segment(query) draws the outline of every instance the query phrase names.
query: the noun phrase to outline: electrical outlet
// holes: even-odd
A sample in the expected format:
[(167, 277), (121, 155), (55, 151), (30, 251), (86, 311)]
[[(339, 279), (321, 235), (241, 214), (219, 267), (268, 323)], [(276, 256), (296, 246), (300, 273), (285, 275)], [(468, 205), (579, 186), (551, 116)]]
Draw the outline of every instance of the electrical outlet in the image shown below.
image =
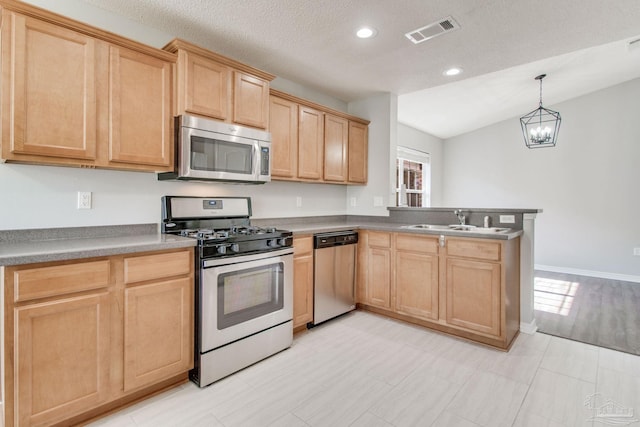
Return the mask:
[(301, 208), (302, 206), (302, 197), (298, 196), (296, 198), (296, 206), (297, 208)]
[(92, 207), (92, 193), (90, 192), (78, 192), (77, 195), (77, 209), (91, 209)]
[(633, 252), (634, 256), (640, 256), (640, 247), (637, 247), (633, 249)]
[(500, 223), (505, 224), (514, 224), (515, 222), (515, 216), (513, 215), (500, 215), (499, 217)]
[(374, 207), (382, 207), (384, 203), (383, 201), (383, 197), (379, 196), (375, 196), (374, 199), (373, 203)]
[(357, 205), (357, 201), (356, 197), (351, 197), (350, 200), (350, 206), (352, 207), (356, 207)]

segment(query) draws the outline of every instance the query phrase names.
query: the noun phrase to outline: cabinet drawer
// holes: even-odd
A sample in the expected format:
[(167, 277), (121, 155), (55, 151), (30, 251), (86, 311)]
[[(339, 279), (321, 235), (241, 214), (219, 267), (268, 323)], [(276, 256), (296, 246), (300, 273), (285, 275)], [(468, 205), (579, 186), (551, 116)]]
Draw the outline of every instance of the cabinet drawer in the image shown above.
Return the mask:
[(191, 259), (189, 250), (174, 252), (127, 258), (124, 261), (124, 283), (132, 283), (189, 274), (191, 271)]
[(110, 260), (100, 260), (102, 261), (85, 262), (45, 267), (38, 267), (18, 270), (14, 272), (15, 301), (16, 302), (89, 290), (108, 286), (110, 281)]
[(433, 237), (428, 237), (410, 234), (396, 234), (396, 249), (400, 250), (424, 253), (438, 253), (438, 239)]
[(368, 237), (368, 245), (371, 246), (386, 248), (391, 248), (391, 237), (390, 233), (376, 232), (370, 231)]
[(309, 237), (299, 237), (293, 239), (294, 255), (295, 257), (312, 254), (313, 248), (313, 239), (310, 235)]
[(501, 257), (501, 243), (497, 242), (491, 242), (474, 239), (457, 239), (453, 238), (447, 240), (447, 254), (451, 256), (480, 259), (494, 261), (500, 261)]

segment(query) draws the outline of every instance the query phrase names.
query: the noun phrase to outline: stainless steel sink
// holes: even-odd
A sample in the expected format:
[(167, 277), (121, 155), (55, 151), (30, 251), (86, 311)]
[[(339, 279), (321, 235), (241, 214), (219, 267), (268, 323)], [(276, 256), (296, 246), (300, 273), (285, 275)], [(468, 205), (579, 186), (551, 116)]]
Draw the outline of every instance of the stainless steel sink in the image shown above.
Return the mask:
[(490, 234), (507, 232), (511, 230), (510, 228), (494, 227), (489, 227), (487, 228), (470, 225), (466, 225), (454, 224), (450, 225), (428, 224), (417, 224), (411, 225), (402, 226), (402, 228), (414, 229), (431, 230), (438, 230), (461, 231)]
[(510, 228), (494, 227), (480, 227), (469, 225), (459, 225), (457, 226), (451, 226), (451, 230), (462, 231), (466, 231), (476, 233), (484, 233), (488, 234), (501, 233), (507, 232), (511, 230)]
[(415, 225), (408, 225), (401, 227), (404, 228), (414, 229), (435, 230), (449, 230), (451, 229), (449, 225), (445, 225), (423, 224), (417, 224)]

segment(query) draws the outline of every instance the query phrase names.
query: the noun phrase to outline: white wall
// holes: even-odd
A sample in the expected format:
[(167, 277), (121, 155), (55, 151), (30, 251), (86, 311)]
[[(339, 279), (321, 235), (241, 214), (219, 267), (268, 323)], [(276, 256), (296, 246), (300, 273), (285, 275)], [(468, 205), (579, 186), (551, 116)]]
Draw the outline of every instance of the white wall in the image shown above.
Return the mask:
[[(8, 164), (0, 164), (0, 229), (15, 229), (146, 223), (158, 223), (160, 219), (160, 197), (165, 195), (224, 196), (248, 196), (252, 198), (254, 218), (266, 218), (323, 215), (345, 215), (345, 187), (336, 185), (273, 182), (262, 185), (244, 185), (172, 182), (158, 182), (155, 174), (130, 172)], [(93, 210), (76, 210), (77, 191), (91, 191), (93, 195)], [(296, 208), (296, 197), (302, 197), (302, 208)]]
[(324, 106), (343, 112), (348, 112), (348, 106), (346, 102), (334, 98), (325, 94), (280, 77), (276, 77), (271, 83), (271, 88), (275, 89)]
[(431, 207), (442, 206), (442, 196), (443, 154), (443, 140), (431, 135), (406, 125), (398, 123), (398, 138), (397, 145), (419, 150), (430, 154), (431, 184)]
[[(386, 93), (350, 103), (348, 107), (350, 114), (370, 120), (368, 139), (368, 183), (364, 186), (349, 186), (347, 190), (347, 213), (354, 215), (365, 215), (388, 216), (387, 206), (395, 206), (395, 178), (391, 171), (395, 169), (397, 130), (397, 95)], [(381, 199), (381, 204), (375, 206), (375, 199)]]
[(444, 204), (454, 206), (543, 208), (536, 221), (535, 263), (539, 266), (558, 270), (640, 281), (640, 257), (633, 255), (633, 247), (640, 247), (640, 199), (638, 187), (640, 180), (640, 115), (640, 79), (625, 83), (556, 105), (546, 107), (559, 111), (563, 117), (557, 146), (553, 148), (529, 149), (525, 147), (520, 128), (518, 117), (463, 135), (446, 140), (444, 144)]

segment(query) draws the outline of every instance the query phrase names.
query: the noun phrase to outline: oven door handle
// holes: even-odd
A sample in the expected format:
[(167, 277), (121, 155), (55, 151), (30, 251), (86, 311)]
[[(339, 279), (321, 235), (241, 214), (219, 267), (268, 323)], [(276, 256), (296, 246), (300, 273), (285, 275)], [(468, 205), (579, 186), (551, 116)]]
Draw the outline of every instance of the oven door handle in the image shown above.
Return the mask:
[(252, 254), (221, 258), (207, 259), (203, 261), (202, 268), (210, 268), (224, 265), (228, 265), (271, 258), (293, 254), (293, 248), (285, 248), (280, 250), (265, 252), (263, 252)]

